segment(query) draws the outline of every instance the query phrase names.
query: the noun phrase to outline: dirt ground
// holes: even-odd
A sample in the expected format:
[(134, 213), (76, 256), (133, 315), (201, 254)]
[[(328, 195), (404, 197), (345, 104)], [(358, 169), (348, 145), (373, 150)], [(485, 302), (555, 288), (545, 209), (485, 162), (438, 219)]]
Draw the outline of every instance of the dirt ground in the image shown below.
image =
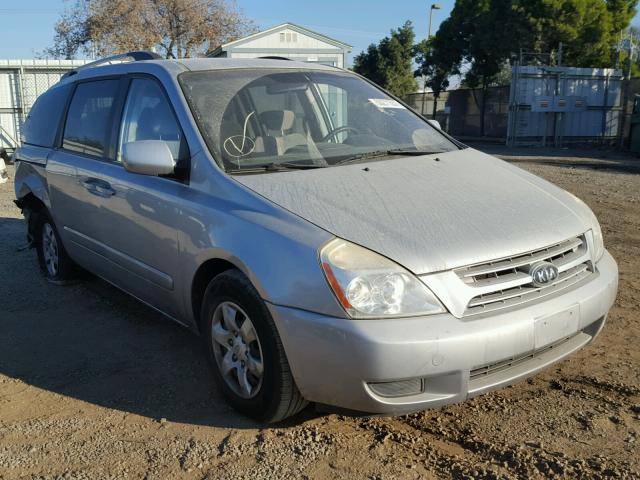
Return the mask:
[(198, 338), (96, 278), (68, 287), (51, 286), (39, 276), (34, 250), (18, 250), (25, 242), (23, 220), (13, 204), (12, 182), (0, 187), (0, 479), (34, 478), (41, 479), (191, 478), (206, 479), (317, 478), (350, 479), (459, 478), (640, 478), (640, 164), (640, 160), (597, 152), (543, 151), (508, 151), (500, 147), (487, 147), (579, 196), (591, 206), (602, 223), (606, 244), (620, 266), (620, 292), (604, 331), (596, 341), (566, 361), (524, 383), (453, 406), (397, 418), (369, 418), (319, 413), (311, 407), (287, 424), (266, 428), (243, 418), (227, 407), (214, 387)]

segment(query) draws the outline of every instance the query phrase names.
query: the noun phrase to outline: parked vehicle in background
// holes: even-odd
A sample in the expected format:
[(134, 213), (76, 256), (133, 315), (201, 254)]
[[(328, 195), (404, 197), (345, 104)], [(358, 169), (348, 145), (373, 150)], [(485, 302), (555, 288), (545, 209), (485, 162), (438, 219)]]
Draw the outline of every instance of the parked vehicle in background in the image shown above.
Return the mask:
[(331, 67), (276, 60), (196, 59), (176, 61), (158, 60), (136, 53), (133, 62), (84, 68), (66, 78), (38, 99), (24, 128), (23, 144), (17, 152), (16, 194), (45, 277), (62, 284), (83, 267), (202, 335), (219, 385), (233, 407), (259, 420), (277, 421), (294, 414), (311, 401), (369, 412), (400, 414), (459, 401), (526, 378), (586, 345), (600, 332), (617, 291), (617, 264), (605, 249), (598, 221), (588, 207), (576, 197), (522, 170), (458, 143), (382, 90), (357, 75)]

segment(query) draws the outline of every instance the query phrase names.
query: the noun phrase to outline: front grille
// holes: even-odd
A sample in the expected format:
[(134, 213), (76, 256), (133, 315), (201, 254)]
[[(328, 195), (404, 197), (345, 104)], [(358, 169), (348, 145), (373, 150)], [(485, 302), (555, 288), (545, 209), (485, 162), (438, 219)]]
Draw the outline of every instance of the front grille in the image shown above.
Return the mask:
[(479, 378), (488, 376), (513, 367), (531, 360), (535, 358), (541, 354), (558, 347), (564, 344), (574, 337), (569, 337), (562, 340), (524, 355), (507, 359), (494, 363), (475, 368), (470, 371), (470, 380), (475, 380)]
[[(523, 254), (456, 270), (458, 277), (470, 288), (478, 291), (468, 302), (464, 315), (474, 315), (514, 306), (565, 290), (582, 283), (593, 273), (593, 267), (588, 253), (587, 242), (583, 235), (548, 247)], [(545, 286), (535, 286), (529, 273), (531, 266), (542, 261), (552, 263), (558, 268), (559, 277)]]

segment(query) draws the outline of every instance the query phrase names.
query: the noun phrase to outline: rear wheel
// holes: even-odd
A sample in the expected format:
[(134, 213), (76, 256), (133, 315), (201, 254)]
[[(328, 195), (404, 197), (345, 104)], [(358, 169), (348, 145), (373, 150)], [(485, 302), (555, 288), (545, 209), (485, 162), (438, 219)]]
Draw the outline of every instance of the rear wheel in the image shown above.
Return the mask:
[(242, 273), (236, 270), (230, 270), (219, 275), (213, 279), (206, 290), (201, 315), (202, 334), (214, 371), (214, 376), (226, 399), (236, 410), (257, 420), (271, 423), (280, 421), (302, 410), (307, 404), (295, 385), (281, 341), (270, 313), (254, 287)]
[(49, 214), (46, 210), (42, 209), (36, 215), (35, 221), (34, 238), (40, 267), (46, 279), (54, 283), (63, 284), (75, 279), (77, 272), (76, 266), (65, 250), (54, 223)]

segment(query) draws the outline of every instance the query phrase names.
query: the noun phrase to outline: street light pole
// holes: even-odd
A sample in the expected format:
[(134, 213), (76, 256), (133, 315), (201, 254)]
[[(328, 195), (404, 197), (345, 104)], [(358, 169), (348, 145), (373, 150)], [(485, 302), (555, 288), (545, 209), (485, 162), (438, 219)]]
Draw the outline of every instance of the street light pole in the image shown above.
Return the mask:
[[(427, 41), (431, 38), (432, 21), (433, 10), (439, 10), (442, 8), (440, 4), (433, 3), (435, 4), (431, 4), (429, 15), (429, 20)], [(422, 77), (423, 84), (421, 113), (424, 115), (424, 110), (426, 94), (426, 78), (424, 74)], [(434, 97), (434, 106), (432, 116), (434, 120), (437, 107), (437, 98)]]
[(431, 37), (432, 23), (432, 15), (434, 10), (439, 10), (442, 8), (440, 4), (432, 4), (430, 8), (429, 20), (428, 33), (427, 40)]

